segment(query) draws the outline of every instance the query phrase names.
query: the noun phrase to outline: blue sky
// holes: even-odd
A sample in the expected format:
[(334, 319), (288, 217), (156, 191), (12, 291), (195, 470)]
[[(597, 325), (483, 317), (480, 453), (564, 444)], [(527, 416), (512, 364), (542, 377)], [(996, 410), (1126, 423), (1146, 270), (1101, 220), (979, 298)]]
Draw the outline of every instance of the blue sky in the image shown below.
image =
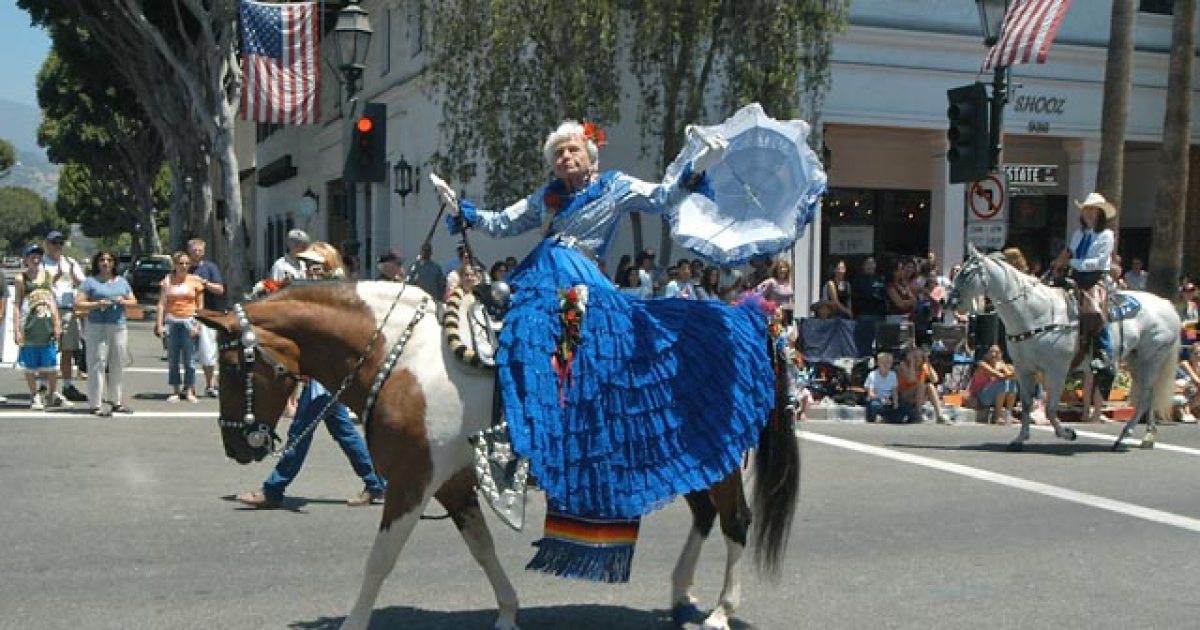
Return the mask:
[(42, 30), (31, 26), (29, 15), (16, 6), (16, 0), (0, 0), (0, 59), (4, 60), (0, 65), (0, 97), (33, 106), (37, 105), (35, 84), (36, 76), (49, 51), (50, 43), (48, 35)]

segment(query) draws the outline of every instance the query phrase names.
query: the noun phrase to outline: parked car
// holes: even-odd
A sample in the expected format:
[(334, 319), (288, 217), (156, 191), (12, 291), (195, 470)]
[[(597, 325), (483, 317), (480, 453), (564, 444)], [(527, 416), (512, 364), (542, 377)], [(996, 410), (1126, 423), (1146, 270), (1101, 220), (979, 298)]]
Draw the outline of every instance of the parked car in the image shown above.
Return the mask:
[(126, 277), (135, 295), (140, 298), (157, 297), (159, 293), (159, 285), (161, 281), (172, 269), (171, 257), (164, 255), (149, 255), (141, 258), (127, 271)]

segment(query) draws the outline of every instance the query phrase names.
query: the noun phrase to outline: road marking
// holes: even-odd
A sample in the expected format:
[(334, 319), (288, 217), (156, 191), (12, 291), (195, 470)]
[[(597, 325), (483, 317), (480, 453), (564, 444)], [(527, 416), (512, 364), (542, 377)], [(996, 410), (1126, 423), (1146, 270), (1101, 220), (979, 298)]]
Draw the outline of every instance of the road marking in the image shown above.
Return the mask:
[[(0, 418), (41, 418), (45, 417), (58, 418), (94, 418), (89, 410), (78, 408), (74, 410), (62, 411), (34, 411), (30, 410), (16, 411), (0, 411)], [(129, 417), (200, 418), (215, 418), (218, 413), (216, 409), (208, 411), (177, 412), (137, 411), (131, 414), (121, 413), (113, 414), (112, 419), (119, 419), (123, 417)]]
[[(1161, 450), (1182, 453), (1195, 456), (1200, 456), (1200, 449), (1193, 448), (1164, 443), (1160, 441), (1156, 441), (1154, 446), (1155, 450)], [(1098, 432), (1085, 431), (1076, 429), (1076, 432), (1078, 436), (1094, 439), (1111, 443), (1117, 436)], [(1123, 443), (1131, 447), (1135, 448), (1139, 446), (1141, 441), (1140, 437), (1131, 436), (1124, 438)], [(1046, 426), (1034, 426), (1030, 428), (1042, 431), (1053, 432), (1053, 428)]]
[(1155, 509), (1047, 484), (926, 457), (860, 443), (835, 437), (798, 430), (798, 435), (804, 439), (866, 454), (952, 473), (974, 479), (1046, 496), (1200, 533), (1200, 520)]

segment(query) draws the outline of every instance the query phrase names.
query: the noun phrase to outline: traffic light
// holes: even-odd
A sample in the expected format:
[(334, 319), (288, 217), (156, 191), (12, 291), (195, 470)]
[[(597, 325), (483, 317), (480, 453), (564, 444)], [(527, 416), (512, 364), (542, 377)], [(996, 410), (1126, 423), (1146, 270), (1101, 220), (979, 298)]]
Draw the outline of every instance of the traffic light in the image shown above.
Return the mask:
[(386, 156), (386, 134), (387, 122), (386, 103), (366, 103), (363, 112), (354, 122), (352, 141), (347, 165), (354, 174), (354, 180), (361, 182), (383, 182), (387, 179)]
[(947, 156), (950, 166), (950, 183), (964, 183), (974, 181), (986, 176), (989, 170), (991, 148), (989, 140), (988, 117), (988, 100), (984, 84), (977, 83), (948, 90), (947, 94), (949, 102), (948, 114), (949, 124), (947, 135), (950, 144)]

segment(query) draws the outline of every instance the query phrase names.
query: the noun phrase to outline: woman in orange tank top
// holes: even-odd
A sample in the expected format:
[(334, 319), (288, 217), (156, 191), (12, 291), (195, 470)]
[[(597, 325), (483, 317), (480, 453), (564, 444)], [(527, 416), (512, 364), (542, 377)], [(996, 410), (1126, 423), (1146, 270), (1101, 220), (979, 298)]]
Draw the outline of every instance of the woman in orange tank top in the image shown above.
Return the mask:
[[(195, 366), (196, 344), (201, 324), (194, 319), (197, 311), (204, 308), (204, 280), (187, 272), (192, 262), (187, 252), (179, 251), (172, 255), (173, 269), (161, 282), (155, 329), (155, 336), (166, 336), (169, 364), (168, 380), (174, 391), (167, 399), (168, 403), (180, 402), (181, 396), (190, 402), (198, 402), (195, 392)], [(182, 366), (183, 372), (182, 378), (180, 372)]]
[(939, 378), (937, 371), (933, 369), (924, 350), (917, 347), (907, 352), (904, 361), (897, 367), (898, 394), (902, 400), (910, 404), (918, 410), (927, 402), (932, 405), (937, 423), (946, 423), (941, 404), (936, 388)]

